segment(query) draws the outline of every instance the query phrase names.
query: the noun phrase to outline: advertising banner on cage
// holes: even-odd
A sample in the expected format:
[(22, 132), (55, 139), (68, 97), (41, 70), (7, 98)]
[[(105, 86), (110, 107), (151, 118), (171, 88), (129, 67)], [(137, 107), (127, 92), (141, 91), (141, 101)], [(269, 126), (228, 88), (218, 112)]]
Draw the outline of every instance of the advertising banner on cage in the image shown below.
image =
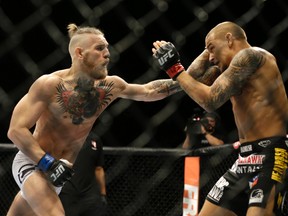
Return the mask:
[(183, 216), (197, 216), (198, 214), (199, 198), (199, 189), (200, 169), (200, 158), (198, 157), (185, 157), (184, 182), (183, 203)]

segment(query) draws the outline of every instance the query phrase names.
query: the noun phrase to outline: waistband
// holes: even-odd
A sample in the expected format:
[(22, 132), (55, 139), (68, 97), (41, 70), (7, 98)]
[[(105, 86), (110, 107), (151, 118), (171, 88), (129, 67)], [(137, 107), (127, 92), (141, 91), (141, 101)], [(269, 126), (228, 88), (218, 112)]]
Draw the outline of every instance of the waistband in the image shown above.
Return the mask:
[(286, 144), (288, 147), (288, 139), (284, 136), (277, 136), (273, 137), (269, 137), (249, 142), (241, 143), (239, 151), (240, 151), (241, 156), (247, 154), (256, 153), (260, 152), (268, 146), (272, 144), (276, 144), (280, 142), (281, 143), (285, 141), (285, 139), (287, 143)]

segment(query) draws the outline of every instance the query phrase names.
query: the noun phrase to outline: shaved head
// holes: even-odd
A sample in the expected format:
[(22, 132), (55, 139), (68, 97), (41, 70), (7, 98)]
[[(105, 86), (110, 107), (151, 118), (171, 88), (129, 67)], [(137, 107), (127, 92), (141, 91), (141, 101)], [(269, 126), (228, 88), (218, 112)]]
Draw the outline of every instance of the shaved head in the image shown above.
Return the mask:
[(222, 38), (224, 39), (226, 34), (229, 33), (231, 33), (235, 39), (240, 40), (247, 40), (247, 38), (245, 32), (240, 26), (235, 23), (227, 21), (228, 22), (223, 22), (217, 25), (207, 34), (206, 38), (207, 38), (213, 35), (214, 37), (218, 38)]

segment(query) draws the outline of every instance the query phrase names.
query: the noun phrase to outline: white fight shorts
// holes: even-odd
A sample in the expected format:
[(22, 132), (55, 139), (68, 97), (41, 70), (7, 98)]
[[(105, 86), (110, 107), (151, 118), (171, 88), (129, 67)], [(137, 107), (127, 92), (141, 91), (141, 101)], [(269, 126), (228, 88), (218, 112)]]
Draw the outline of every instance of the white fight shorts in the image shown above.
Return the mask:
[[(13, 161), (12, 168), (12, 172), (14, 179), (19, 187), (22, 192), (22, 189), (22, 188), (26, 180), (35, 172), (42, 172), (37, 168), (37, 164), (28, 157), (23, 153), (20, 150), (16, 155)], [(55, 187), (54, 185), (54, 189), (58, 195), (61, 191), (62, 187)], [(25, 198), (23, 193), (21, 192), (22, 196)]]

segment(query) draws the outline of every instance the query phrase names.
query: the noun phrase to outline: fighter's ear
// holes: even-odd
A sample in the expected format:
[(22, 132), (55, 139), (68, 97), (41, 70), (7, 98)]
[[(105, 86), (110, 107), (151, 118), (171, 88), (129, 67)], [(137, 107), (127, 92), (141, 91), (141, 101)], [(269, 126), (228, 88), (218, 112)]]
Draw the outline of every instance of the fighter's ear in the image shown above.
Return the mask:
[(225, 36), (225, 38), (227, 41), (229, 47), (231, 47), (233, 43), (233, 37), (232, 33), (228, 32)]
[(76, 47), (75, 50), (75, 54), (77, 58), (82, 58), (83, 57), (83, 53), (82, 50), (83, 52), (82, 48), (78, 47)]

